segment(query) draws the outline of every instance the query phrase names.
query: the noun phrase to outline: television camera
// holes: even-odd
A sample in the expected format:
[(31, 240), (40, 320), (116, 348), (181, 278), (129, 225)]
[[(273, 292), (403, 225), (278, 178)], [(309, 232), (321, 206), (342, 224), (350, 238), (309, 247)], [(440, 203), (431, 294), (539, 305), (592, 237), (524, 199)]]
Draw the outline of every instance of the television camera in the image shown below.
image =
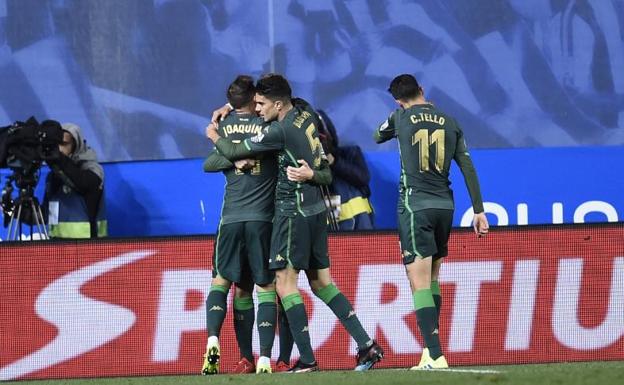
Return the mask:
[[(47, 231), (39, 202), (34, 195), (34, 191), (39, 181), (40, 171), (43, 162), (60, 158), (59, 144), (62, 142), (63, 134), (62, 128), (59, 122), (52, 120), (47, 120), (40, 123), (33, 116), (25, 122), (18, 121), (8, 126), (0, 128), (0, 168), (8, 168), (12, 172), (6, 179), (0, 199), (0, 204), (4, 213), (4, 227), (8, 227), (7, 240), (20, 240), (21, 228), (22, 224), (29, 224), (32, 235), (33, 227), (46, 239), (48, 238)], [(18, 193), (15, 198), (13, 192), (16, 187)]]

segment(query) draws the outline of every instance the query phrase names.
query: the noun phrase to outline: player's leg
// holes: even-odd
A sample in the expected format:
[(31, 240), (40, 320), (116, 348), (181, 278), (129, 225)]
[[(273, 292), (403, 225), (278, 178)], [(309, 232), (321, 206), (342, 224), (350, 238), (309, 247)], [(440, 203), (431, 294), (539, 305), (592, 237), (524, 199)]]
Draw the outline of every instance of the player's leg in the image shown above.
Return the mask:
[(301, 294), (297, 288), (297, 283), (298, 271), (289, 266), (283, 269), (276, 271), (276, 284), (277, 292), (280, 297), (290, 328), (291, 333), (300, 353), (300, 358), (298, 362), (290, 371), (298, 372), (313, 371), (318, 370), (318, 368), (311, 344), (309, 332), (308, 318)]
[(419, 364), (411, 369), (424, 369), (434, 365), (441, 368), (448, 366), (441, 350), (437, 325), (437, 313), (431, 289), (431, 280), (433, 255), (437, 253), (434, 237), (434, 227), (430, 221), (427, 210), (414, 211), (406, 210), (399, 213), (399, 229), (403, 259), (413, 296), (413, 303), (417, 318), (418, 326), (426, 346)]
[(217, 374), (219, 372), (220, 358), (220, 350), (219, 337), (221, 328), (226, 314), (227, 306), (227, 296), (231, 283), (227, 280), (219, 276), (213, 278), (209, 294), (206, 303), (206, 323), (208, 334), (208, 339), (202, 367), (202, 374), (205, 375)]
[(210, 337), (219, 337), (221, 329), (227, 310), (227, 296), (231, 285), (230, 281), (218, 275), (213, 277), (208, 297), (206, 301), (206, 323), (208, 335)]
[(448, 254), (448, 242), (451, 232), (453, 217), (453, 210), (437, 209), (432, 212), (435, 217), (435, 233), (434, 231), (437, 252), (434, 256), (432, 264), (431, 287), (432, 293), (438, 316), (438, 327), (439, 325), (439, 318), (441, 313), (442, 297), (438, 279), (443, 260)]
[(438, 318), (437, 323), (439, 329), (439, 320), (441, 309), (442, 303), (442, 299), (441, 292), (438, 279), (439, 275), (440, 268), (444, 259), (443, 256), (439, 258), (434, 258), (432, 262), (431, 282), (431, 286), (430, 286)]
[[(430, 286), (434, 303), (435, 304), (437, 317), (436, 321), (436, 325), (439, 331), (439, 322), (442, 300), (438, 279), (440, 267), (443, 260), (443, 258), (434, 258), (432, 262), (431, 282), (431, 286)], [(422, 366), (424, 364), (430, 359), (429, 350), (426, 346), (424, 346), (418, 366)]]
[[(440, 320), (442, 301), (442, 297), (439, 282), (439, 277), (440, 269), (444, 259), (448, 254), (448, 241), (452, 225), (453, 215), (453, 210), (437, 209), (428, 210), (431, 221), (435, 223), (434, 235), (437, 251), (433, 256), (431, 275), (431, 288), (433, 300), (436, 308), (437, 319), (436, 320), (436, 326), (440, 331)], [(424, 347), (418, 367), (424, 367), (431, 358), (428, 347)]]
[(310, 268), (306, 272), (309, 283), (315, 295), (319, 298), (329, 307), (358, 345), (358, 352), (356, 366), (356, 370), (368, 370), (383, 357), (383, 351), (370, 337), (361, 324), (350, 302), (332, 281), (329, 268), (330, 264), (328, 253), (326, 215), (324, 213), (306, 218), (311, 236), (311, 256), (309, 264)]
[(259, 338), (260, 351), (260, 355), (256, 367), (256, 373), (271, 373), (271, 353), (275, 337), (275, 333), (277, 320), (277, 310), (275, 285), (273, 283), (265, 285), (258, 285), (256, 288), (258, 299), (257, 326)]
[(268, 373), (272, 372), (270, 362), (271, 352), (273, 345), (277, 320), (276, 294), (274, 281), (275, 279), (275, 274), (269, 270), (270, 248), (272, 226), (271, 222), (250, 221), (245, 224), (245, 240), (247, 251), (247, 259), (253, 280), (256, 284), (256, 288), (258, 303), (256, 322), (258, 331), (260, 348), (260, 356), (256, 365), (256, 373)]
[(356, 342), (358, 346), (358, 352), (355, 370), (362, 371), (368, 370), (383, 357), (383, 351), (376, 342), (372, 340), (361, 324), (350, 302), (331, 280), (329, 268), (319, 269), (320, 270), (311, 269), (306, 272), (310, 286), (316, 296), (324, 302), (332, 311), (340, 321), (343, 326)]
[(219, 225), (212, 258), (213, 266), (212, 274), (213, 278), (209, 294), (206, 303), (206, 324), (208, 335), (208, 340), (201, 373), (205, 375), (219, 373), (220, 353), (219, 336), (227, 309), (227, 296), (232, 282), (240, 279), (239, 263), (241, 250), (239, 239), (242, 229), (238, 223)]
[(252, 294), (253, 288), (253, 282), (248, 272), (245, 272), (240, 282), (236, 284), (236, 288), (233, 305), (234, 311), (234, 329), (240, 353), (240, 360), (234, 371), (237, 373), (251, 373), (255, 372), (254, 357), (252, 347), (252, 342), (253, 328), (255, 320), (255, 312)]
[(290, 369), (290, 362), (292, 350), (294, 343), (294, 341), (285, 311), (280, 298), (278, 305), (278, 320), (279, 342), (279, 356), (276, 365), (276, 371), (280, 372), (284, 372)]
[(410, 263), (405, 265), (413, 296), (413, 305), (417, 315), (417, 320), (419, 329), (422, 335), (430, 357), (437, 358), (442, 355), (438, 336), (437, 319), (437, 313), (430, 286), (432, 259), (431, 257), (417, 257)]
[(318, 366), (316, 362), (310, 340), (307, 314), (302, 297), (298, 289), (297, 284), (299, 270), (308, 268), (308, 258), (302, 251), (309, 250), (310, 235), (306, 231), (304, 218), (298, 215), (294, 217), (276, 216), (273, 225), (271, 248), (270, 268), (276, 272), (276, 289), (284, 309), (292, 335), (300, 353), (300, 359), (290, 371), (295, 372), (306, 372), (318, 370)]
[(350, 302), (331, 280), (329, 268), (306, 271), (309, 283), (315, 295), (325, 303), (329, 307), (356, 342), (360, 350), (368, 347), (374, 343), (362, 326)]

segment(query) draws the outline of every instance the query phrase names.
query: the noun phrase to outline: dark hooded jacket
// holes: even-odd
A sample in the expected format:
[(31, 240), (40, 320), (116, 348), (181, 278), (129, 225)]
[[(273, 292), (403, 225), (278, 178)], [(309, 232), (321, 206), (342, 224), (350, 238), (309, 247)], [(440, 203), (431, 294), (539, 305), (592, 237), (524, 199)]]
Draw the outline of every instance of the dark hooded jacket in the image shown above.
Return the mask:
[[(85, 210), (81, 213), (74, 212), (71, 216), (86, 217), (90, 225), (90, 238), (106, 235), (106, 221), (103, 217), (104, 201), (103, 188), (104, 174), (102, 166), (98, 163), (95, 152), (86, 143), (81, 134), (80, 127), (72, 123), (62, 123), (63, 130), (69, 132), (75, 141), (76, 146), (70, 157), (61, 154), (56, 158), (47, 160), (51, 170), (46, 179), (46, 187), (43, 207), (46, 212), (46, 219), (50, 212), (50, 202), (57, 197), (70, 194), (79, 195), (84, 200), (84, 204), (74, 205), (71, 210)], [(80, 236), (66, 236), (69, 237), (87, 237), (83, 231)], [(67, 237), (62, 234), (56, 237)], [(59, 212), (65, 208), (59, 207)], [(61, 207), (63, 201), (61, 198)]]

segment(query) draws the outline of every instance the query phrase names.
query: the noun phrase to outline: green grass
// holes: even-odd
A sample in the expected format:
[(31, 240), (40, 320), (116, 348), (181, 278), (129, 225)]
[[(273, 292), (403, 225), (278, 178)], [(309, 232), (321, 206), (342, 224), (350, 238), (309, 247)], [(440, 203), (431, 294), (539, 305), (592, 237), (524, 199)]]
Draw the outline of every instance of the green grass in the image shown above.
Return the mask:
[(132, 377), (66, 380), (9, 381), (1, 384), (32, 385), (136, 385), (187, 384), (218, 385), (222, 384), (277, 385), (337, 384), (344, 385), (364, 385), (407, 384), (411, 385), (450, 384), (470, 385), (475, 384), (494, 384), (498, 385), (527, 384), (533, 385), (552, 384), (570, 385), (601, 384), (618, 384), (624, 376), (624, 362), (610, 361), (612, 362), (594, 362), (480, 367), (456, 367), (457, 370), (494, 370), (500, 373), (472, 373), (436, 371), (432, 372), (412, 372), (400, 369), (383, 369), (362, 373), (347, 371), (329, 371), (306, 374), (243, 375), (191, 376)]

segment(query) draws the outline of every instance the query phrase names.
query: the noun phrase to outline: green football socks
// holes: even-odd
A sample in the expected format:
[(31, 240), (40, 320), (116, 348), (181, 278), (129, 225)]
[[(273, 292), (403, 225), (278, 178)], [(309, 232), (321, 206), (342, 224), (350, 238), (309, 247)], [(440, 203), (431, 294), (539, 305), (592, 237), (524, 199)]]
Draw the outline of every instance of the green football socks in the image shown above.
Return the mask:
[(210, 289), (208, 297), (206, 301), (206, 323), (208, 334), (208, 336), (219, 336), (223, 322), (225, 318), (227, 309), (227, 296), (229, 288), (219, 285), (212, 285)]
[(279, 309), (278, 319), (279, 327), (279, 355), (278, 360), (289, 364), (294, 343), (293, 337), (290, 328), (288, 320), (283, 306), (280, 300)]
[(351, 304), (347, 299), (334, 284), (330, 284), (314, 293), (325, 303), (326, 303), (340, 321), (350, 335), (353, 337), (357, 344), (359, 351), (368, 347), (374, 342), (372, 340), (362, 326)]
[(301, 295), (298, 293), (293, 293), (281, 299), (283, 306), (287, 316), (292, 335), (300, 353), (300, 361), (305, 364), (311, 364), (315, 362), (315, 359), (310, 339), (307, 314)]
[(257, 327), (259, 336), (260, 352), (260, 356), (271, 357), (271, 352), (275, 336), (276, 320), (277, 316), (276, 293), (275, 291), (257, 291), (258, 298)]
[(438, 281), (432, 281), (431, 284), (431, 290), (435, 307), (436, 307), (437, 317), (436, 323), (438, 328), (439, 328), (439, 320), (441, 312), (442, 300), (440, 288), (439, 283)]
[(241, 355), (243, 357), (247, 358), (250, 362), (254, 362), (254, 358), (252, 350), (252, 339), (253, 327), (255, 319), (253, 299), (249, 297), (238, 298), (234, 297), (234, 326), (235, 332)]
[(431, 289), (423, 289), (414, 291), (413, 298), (414, 308), (416, 312), (418, 326), (422, 336), (429, 351), (431, 358), (435, 360), (442, 355), (439, 339), (439, 333), (437, 325), (437, 321), (438, 317)]

